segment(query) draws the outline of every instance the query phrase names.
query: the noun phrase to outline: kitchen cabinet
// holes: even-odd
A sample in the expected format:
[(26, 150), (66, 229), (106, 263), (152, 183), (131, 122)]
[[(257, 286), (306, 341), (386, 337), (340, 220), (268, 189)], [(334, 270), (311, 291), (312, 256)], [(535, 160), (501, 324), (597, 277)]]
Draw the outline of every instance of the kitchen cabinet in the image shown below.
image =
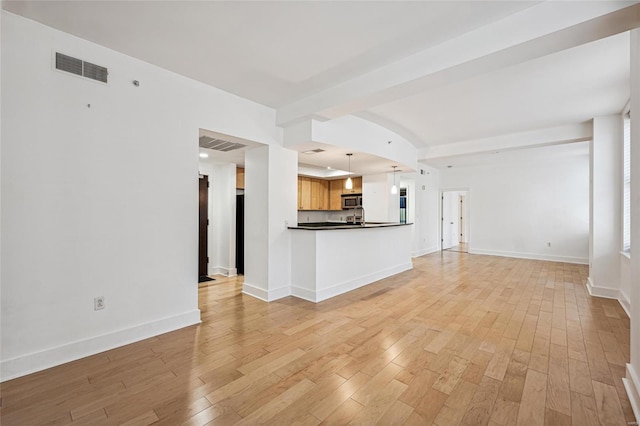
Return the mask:
[(344, 179), (333, 180), (329, 181), (329, 210), (342, 210), (341, 201), (341, 196), (343, 192), (344, 186)]
[(311, 210), (328, 210), (329, 206), (328, 198), (328, 194), (329, 190), (328, 181), (319, 179), (311, 179)]
[(341, 195), (345, 193), (362, 193), (362, 177), (352, 178), (353, 182), (353, 190), (348, 191), (344, 188), (346, 179), (327, 180), (298, 176), (298, 210), (341, 210)]
[(243, 168), (237, 167), (236, 170), (236, 188), (239, 189), (244, 189), (245, 187), (245, 169)]
[[(362, 193), (362, 177), (354, 177), (356, 178), (352, 178), (353, 185), (352, 193)], [(349, 192), (345, 190), (345, 194), (347, 192)]]
[(312, 192), (311, 178), (299, 176), (298, 179), (298, 210), (312, 210), (311, 201), (311, 190)]

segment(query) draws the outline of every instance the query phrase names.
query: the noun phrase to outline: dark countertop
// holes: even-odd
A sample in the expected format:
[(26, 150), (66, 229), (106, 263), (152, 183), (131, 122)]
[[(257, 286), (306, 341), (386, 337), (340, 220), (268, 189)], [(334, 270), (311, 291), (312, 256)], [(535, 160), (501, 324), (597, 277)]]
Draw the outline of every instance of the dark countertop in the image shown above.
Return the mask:
[(386, 227), (401, 226), (411, 225), (414, 223), (385, 222), (368, 222), (363, 226), (356, 224), (348, 224), (344, 222), (313, 222), (309, 223), (300, 223), (296, 226), (289, 226), (288, 229), (313, 230), (317, 231), (322, 230), (345, 229), (365, 229)]

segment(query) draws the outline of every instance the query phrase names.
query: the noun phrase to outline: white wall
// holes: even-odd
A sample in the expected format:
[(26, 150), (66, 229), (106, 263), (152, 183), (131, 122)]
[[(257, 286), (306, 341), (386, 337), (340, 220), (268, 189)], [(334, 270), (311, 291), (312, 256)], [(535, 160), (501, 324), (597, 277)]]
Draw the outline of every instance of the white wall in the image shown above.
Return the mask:
[[(627, 379), (624, 383), (636, 417), (640, 417), (640, 293), (640, 257), (637, 253), (640, 246), (640, 122), (637, 118), (631, 120), (631, 224), (630, 299), (631, 312), (630, 323), (630, 362), (627, 366)], [(633, 29), (631, 33), (631, 70), (630, 74), (631, 86), (631, 111), (640, 111), (640, 29)]]
[(220, 274), (230, 276), (236, 276), (235, 260), (236, 236), (236, 164), (224, 164), (215, 166), (213, 178), (211, 185), (212, 196), (211, 203), (214, 218), (212, 231), (217, 237), (214, 242), (216, 243), (216, 258), (209, 267), (212, 274)]
[(287, 228), (288, 224), (295, 224), (297, 220), (297, 152), (273, 145), (250, 149), (245, 154), (245, 273), (243, 292), (267, 301), (272, 301), (290, 294), (291, 275), (290, 232)]
[[(381, 173), (383, 174), (367, 175), (363, 176), (362, 184), (363, 206), (367, 222), (399, 222), (399, 191), (395, 194), (391, 194), (391, 188), (393, 184), (393, 173)], [(400, 180), (399, 176), (396, 176), (396, 184), (399, 188)]]
[[(522, 161), (498, 163), (492, 166), (448, 169), (441, 171), (440, 184), (442, 189), (469, 188), (469, 235), (469, 252), (529, 258), (584, 263), (588, 261), (589, 211), (589, 169), (588, 156), (584, 155), (548, 159), (543, 161), (527, 161), (527, 151), (521, 151)], [(547, 242), (551, 242), (551, 247), (547, 247)]]
[(424, 170), (424, 175), (419, 172), (399, 174), (396, 178), (400, 178), (402, 185), (408, 187), (408, 207), (411, 214), (408, 219), (408, 222), (413, 222), (412, 231), (412, 257), (416, 257), (437, 251), (439, 248), (439, 223), (440, 211), (439, 207), (440, 173), (437, 169), (422, 165), (418, 165), (419, 169)]
[[(2, 11), (2, 256), (2, 342), (0, 351), (2, 380), (14, 377), (200, 321), (197, 303), (197, 226), (198, 128), (204, 128), (267, 144), (280, 144), (281, 132), (274, 126), (275, 114), (273, 110), (17, 16)], [(57, 50), (110, 68), (110, 83), (106, 85), (52, 69), (52, 54)], [(93, 309), (93, 297), (105, 296), (106, 308), (98, 312)], [(139, 88), (131, 84), (133, 79), (141, 81)]]
[(620, 115), (593, 118), (593, 139), (590, 145), (590, 215), (589, 264), (590, 268), (588, 281), (589, 289), (592, 294), (608, 297), (618, 297), (620, 287), (620, 251), (622, 247), (622, 200), (621, 196), (622, 176), (621, 162), (623, 139), (622, 128), (623, 124)]

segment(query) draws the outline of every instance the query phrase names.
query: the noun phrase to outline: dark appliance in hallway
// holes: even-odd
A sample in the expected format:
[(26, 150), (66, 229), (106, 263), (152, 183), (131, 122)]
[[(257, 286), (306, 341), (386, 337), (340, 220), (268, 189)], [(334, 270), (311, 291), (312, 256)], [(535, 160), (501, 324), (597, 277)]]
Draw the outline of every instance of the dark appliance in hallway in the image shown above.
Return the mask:
[(209, 187), (208, 176), (202, 174), (199, 178), (199, 251), (199, 263), (198, 272), (199, 282), (206, 281), (207, 279), (208, 255), (207, 249), (208, 245), (208, 189)]
[(244, 274), (244, 195), (236, 195), (236, 268), (238, 274)]

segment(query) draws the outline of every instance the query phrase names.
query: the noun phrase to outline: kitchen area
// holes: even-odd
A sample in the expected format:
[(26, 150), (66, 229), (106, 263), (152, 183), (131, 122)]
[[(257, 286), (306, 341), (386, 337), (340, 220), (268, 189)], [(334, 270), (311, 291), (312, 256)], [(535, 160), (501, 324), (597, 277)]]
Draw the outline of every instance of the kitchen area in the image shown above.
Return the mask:
[[(319, 302), (401, 272), (412, 269), (411, 254), (412, 224), (400, 221), (400, 196), (393, 172), (393, 185), (389, 189), (387, 176), (364, 176), (328, 179), (322, 179), (298, 175), (298, 225), (288, 227), (291, 232), (291, 294), (313, 302)], [(397, 220), (381, 221), (374, 219), (380, 217), (378, 212), (372, 214), (373, 220), (367, 220), (367, 205), (378, 211), (374, 198), (381, 198), (379, 192), (386, 189), (384, 202), (396, 204), (390, 211), (397, 211), (397, 216), (390, 214)]]
[[(243, 293), (269, 302), (291, 295), (313, 302), (319, 302), (413, 268), (411, 257), (423, 254), (422, 245), (431, 251), (420, 224), (413, 224), (419, 213), (425, 211), (425, 183), (431, 182), (429, 174), (401, 155), (397, 145), (400, 141), (384, 140), (379, 153), (364, 152), (362, 147), (351, 150), (317, 142), (301, 143), (295, 150), (272, 145), (262, 145), (201, 129), (200, 173), (210, 177), (209, 275), (233, 276), (243, 272)], [(217, 151), (202, 145), (205, 137), (241, 144), (240, 148), (229, 151)]]

